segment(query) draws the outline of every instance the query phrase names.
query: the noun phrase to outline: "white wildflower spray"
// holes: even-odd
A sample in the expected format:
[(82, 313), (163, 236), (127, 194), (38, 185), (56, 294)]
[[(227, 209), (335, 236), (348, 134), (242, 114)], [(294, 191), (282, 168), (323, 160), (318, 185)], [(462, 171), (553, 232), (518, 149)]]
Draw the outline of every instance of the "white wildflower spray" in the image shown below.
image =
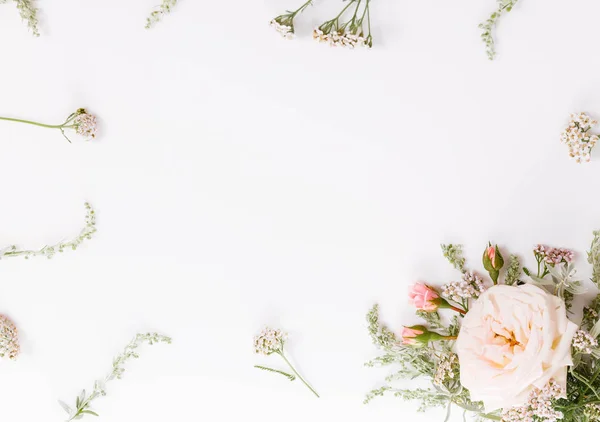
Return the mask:
[(312, 5), (312, 0), (308, 0), (298, 8), (292, 11), (289, 11), (274, 18), (270, 22), (270, 26), (274, 28), (283, 38), (290, 40), (294, 38), (295, 34), (294, 24), (294, 20), (298, 14), (301, 14), (308, 6)]
[(298, 378), (305, 384), (316, 397), (320, 397), (314, 389), (297, 371), (285, 355), (284, 350), (285, 341), (287, 338), (287, 334), (278, 329), (274, 329), (266, 326), (254, 339), (254, 349), (255, 353), (264, 355), (279, 354), (293, 372), (292, 374), (279, 370), (259, 365), (255, 365), (255, 368), (282, 375), (292, 381)]
[[(372, 47), (373, 39), (371, 34), (370, 13), (369, 5), (371, 0), (348, 0), (347, 4), (337, 16), (332, 19), (325, 22), (313, 30), (313, 37), (316, 41), (326, 43), (333, 47), (344, 47), (352, 49), (359, 47)], [(351, 13), (353, 13), (348, 20), (342, 20)]]
[(578, 163), (588, 162), (591, 161), (591, 154), (592, 150), (599, 140), (599, 135), (589, 133), (591, 129), (598, 124), (598, 121), (592, 119), (585, 113), (580, 112), (571, 114), (569, 124), (561, 134), (561, 142), (566, 144), (569, 149), (569, 155)]

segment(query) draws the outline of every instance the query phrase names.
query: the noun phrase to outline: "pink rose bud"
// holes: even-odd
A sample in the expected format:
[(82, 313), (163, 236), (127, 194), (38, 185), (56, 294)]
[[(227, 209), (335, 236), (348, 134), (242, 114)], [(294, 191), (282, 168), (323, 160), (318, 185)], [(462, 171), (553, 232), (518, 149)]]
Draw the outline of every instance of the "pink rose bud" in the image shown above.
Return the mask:
[(440, 304), (435, 300), (439, 298), (439, 296), (435, 290), (426, 285), (419, 283), (415, 283), (412, 287), (409, 294), (410, 303), (414, 306), (419, 310), (423, 310), (429, 312), (435, 311), (439, 308)]
[(483, 263), (484, 267), (488, 272), (494, 283), (497, 284), (500, 270), (504, 265), (504, 260), (499, 250), (497, 245), (493, 246), (492, 244), (488, 242), (488, 245), (485, 250), (483, 256)]
[(406, 345), (416, 345), (419, 341), (419, 336), (425, 333), (425, 328), (421, 326), (414, 326), (412, 327), (404, 327), (402, 331), (402, 343)]
[(402, 333), (402, 344), (412, 346), (426, 346), (430, 341), (449, 340), (454, 340), (457, 338), (453, 336), (443, 336), (435, 332), (429, 331), (426, 327), (419, 325), (408, 327), (404, 327)]
[(490, 261), (491, 261), (492, 267), (495, 267), (496, 249), (495, 247), (489, 246), (490, 247), (486, 248), (486, 253)]

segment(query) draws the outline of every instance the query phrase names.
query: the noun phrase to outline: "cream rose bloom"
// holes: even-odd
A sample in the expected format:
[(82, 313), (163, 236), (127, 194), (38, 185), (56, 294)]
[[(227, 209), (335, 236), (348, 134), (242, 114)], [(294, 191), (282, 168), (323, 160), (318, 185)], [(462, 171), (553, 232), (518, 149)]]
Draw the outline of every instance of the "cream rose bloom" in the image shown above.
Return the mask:
[(527, 402), (528, 396), (534, 387), (543, 388), (551, 378), (562, 387), (566, 387), (567, 366), (572, 365), (571, 342), (578, 327), (567, 319), (565, 306), (562, 300), (531, 284), (517, 286), (496, 285), (481, 295), (464, 318), (456, 344), (456, 352), (459, 358), (461, 384), (469, 389), (473, 400), (483, 401), (487, 411), (518, 406)]

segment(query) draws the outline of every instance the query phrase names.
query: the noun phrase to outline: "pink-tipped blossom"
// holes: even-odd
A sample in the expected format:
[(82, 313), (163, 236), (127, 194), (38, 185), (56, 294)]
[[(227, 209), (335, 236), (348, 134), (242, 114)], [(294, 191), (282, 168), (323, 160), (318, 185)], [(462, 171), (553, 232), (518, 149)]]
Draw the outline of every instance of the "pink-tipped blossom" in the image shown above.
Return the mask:
[(424, 331), (416, 328), (414, 327), (404, 327), (402, 333), (402, 343), (406, 345), (413, 345), (417, 344), (417, 337), (422, 334), (424, 333)]
[(409, 297), (410, 303), (414, 306), (419, 310), (423, 310), (429, 312), (435, 311), (440, 305), (434, 300), (439, 298), (439, 296), (435, 290), (426, 285), (419, 283), (415, 283), (412, 287), (409, 293)]

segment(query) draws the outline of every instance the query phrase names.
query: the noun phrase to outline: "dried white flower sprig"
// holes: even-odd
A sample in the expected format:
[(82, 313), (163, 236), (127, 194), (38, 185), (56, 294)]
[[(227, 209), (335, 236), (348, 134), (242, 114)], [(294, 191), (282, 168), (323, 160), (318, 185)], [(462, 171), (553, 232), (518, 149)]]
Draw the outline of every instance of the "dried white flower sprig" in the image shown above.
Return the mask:
[[(352, 48), (363, 46), (368, 47), (372, 47), (372, 40), (370, 20), (370, 11), (369, 7), (371, 0), (346, 0), (346, 4), (338, 15), (332, 19), (325, 22), (313, 30), (313, 38), (319, 42), (323, 42), (327, 43), (331, 46), (338, 46)], [(309, 6), (313, 4), (313, 0), (308, 0), (297, 9), (292, 11), (289, 11), (271, 20), (270, 24), (284, 39), (293, 39), (295, 35), (294, 19)]]
[(254, 345), (255, 353), (265, 355), (277, 354), (281, 356), (293, 372), (295, 375), (279, 370), (259, 365), (255, 365), (256, 368), (270, 372), (281, 374), (293, 382), (298, 377), (318, 398), (319, 395), (313, 388), (296, 370), (284, 354), (284, 346), (287, 334), (278, 329), (266, 327), (254, 338)]
[[(22, 19), (27, 22), (29, 28), (32, 32), (35, 37), (39, 36), (38, 22), (37, 15), (37, 8), (33, 6), (33, 0), (14, 0), (19, 11)], [(0, 4), (6, 4), (9, 0), (0, 0)]]
[(162, 4), (155, 9), (150, 15), (147, 19), (146, 29), (149, 29), (157, 23), (166, 15), (170, 13), (172, 9), (176, 6), (178, 0), (162, 0)]
[(89, 140), (90, 140), (96, 137), (98, 131), (97, 120), (95, 116), (88, 113), (84, 108), (80, 108), (70, 115), (67, 118), (63, 123), (56, 125), (52, 125), (41, 123), (34, 121), (5, 117), (0, 117), (0, 120), (2, 120), (29, 124), (52, 129), (59, 129), (67, 141), (72, 142), (66, 135), (65, 130), (74, 130), (79, 135)]
[(135, 359), (139, 358), (137, 349), (141, 344), (146, 343), (150, 345), (157, 343), (171, 343), (171, 338), (155, 333), (148, 333), (144, 334), (137, 334), (135, 338), (126, 346), (123, 352), (114, 358), (112, 371), (103, 379), (95, 381), (93, 390), (91, 394), (87, 395), (84, 389), (76, 399), (74, 408), (59, 400), (59, 404), (69, 414), (67, 421), (71, 421), (80, 419), (87, 414), (97, 416), (99, 415), (90, 409), (91, 402), (99, 397), (106, 395), (106, 383), (115, 379), (121, 379), (122, 375), (125, 370), (124, 365), (127, 361), (133, 358)]
[(7, 317), (3, 315), (0, 315), (0, 357), (7, 357), (13, 360), (16, 359), (20, 351), (20, 347), (18, 337), (18, 331), (14, 323)]
[(36, 256), (45, 256), (48, 258), (52, 258), (57, 252), (61, 253), (69, 249), (75, 250), (87, 239), (91, 239), (93, 234), (96, 232), (96, 221), (95, 212), (89, 203), (85, 203), (86, 212), (85, 225), (80, 232), (78, 236), (68, 241), (62, 242), (52, 245), (47, 245), (38, 250), (26, 250), (17, 248), (17, 246), (13, 245), (1, 250), (0, 251), (0, 259), (11, 257), (17, 257), (21, 256), (27, 259)]
[(490, 60), (494, 59), (496, 55), (495, 46), (493, 35), (494, 27), (495, 27), (500, 16), (506, 12), (510, 12), (518, 0), (497, 0), (497, 8), (483, 24), (482, 22), (479, 26), (483, 31), (481, 35), (482, 39), (486, 46), (486, 52)]
[(600, 139), (598, 135), (589, 133), (591, 129), (598, 124), (598, 121), (591, 118), (585, 113), (571, 113), (569, 124), (561, 134), (561, 142), (566, 144), (569, 149), (569, 155), (579, 163), (591, 161), (591, 151)]
[(270, 24), (283, 38), (288, 39), (293, 39), (295, 34), (294, 25), (294, 20), (297, 15), (301, 13), (310, 5), (312, 5), (312, 0), (308, 0), (301, 6), (297, 9), (293, 11), (287, 11), (283, 14), (278, 16), (271, 20)]
[[(352, 49), (356, 47), (372, 47), (373, 41), (371, 33), (370, 14), (369, 5), (371, 0), (349, 0), (348, 3), (337, 16), (332, 19), (325, 22), (313, 30), (313, 37), (316, 41), (328, 43), (331, 47), (346, 47)], [(342, 20), (351, 13), (351, 17), (347, 20)]]

